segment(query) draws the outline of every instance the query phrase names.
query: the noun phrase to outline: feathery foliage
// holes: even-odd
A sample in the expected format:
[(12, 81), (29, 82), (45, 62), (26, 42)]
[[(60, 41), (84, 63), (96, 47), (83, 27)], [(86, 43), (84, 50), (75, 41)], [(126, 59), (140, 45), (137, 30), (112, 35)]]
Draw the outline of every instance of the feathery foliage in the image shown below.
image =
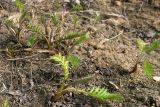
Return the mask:
[(108, 100), (106, 99), (115, 100), (120, 100), (124, 98), (119, 94), (115, 93), (111, 93), (107, 92), (108, 91), (104, 88), (96, 87), (92, 87), (88, 89), (87, 88), (86, 92), (88, 95), (96, 98), (102, 100)]
[(37, 39), (37, 36), (34, 34), (32, 34), (27, 40), (27, 45), (31, 47), (33, 46)]
[(145, 59), (143, 64), (144, 66), (144, 72), (146, 76), (151, 77), (152, 77), (153, 73), (153, 67), (152, 66), (147, 59)]
[(57, 14), (56, 13), (51, 15), (52, 23), (56, 26), (59, 24), (60, 20)]
[(40, 33), (41, 31), (40, 27), (38, 25), (34, 25), (30, 23), (29, 23), (27, 27), (29, 31), (30, 29), (31, 31), (36, 33)]
[(52, 56), (51, 55), (50, 59), (56, 61), (60, 64), (63, 69), (64, 77), (65, 81), (68, 77), (69, 73), (68, 69), (69, 67), (68, 62), (65, 57), (60, 54), (57, 54)]
[(67, 57), (67, 59), (71, 64), (73, 68), (77, 68), (80, 64), (80, 60), (79, 57), (76, 56), (72, 54), (69, 54)]
[(9, 103), (9, 101), (7, 97), (3, 102), (2, 101), (1, 107), (11, 107)]
[(153, 41), (150, 45), (146, 45), (144, 48), (144, 51), (147, 53), (149, 53), (160, 47), (160, 40), (157, 40)]
[[(64, 94), (68, 92), (70, 92), (81, 93), (85, 95), (94, 97), (100, 100), (105, 100), (109, 99), (114, 100), (119, 100), (124, 98), (120, 95), (115, 93), (111, 93), (107, 92), (108, 91), (104, 88), (96, 87), (94, 87), (83, 89), (78, 88), (70, 87), (70, 85), (75, 85), (81, 83), (87, 82), (92, 79), (93, 79), (94, 75), (90, 76), (87, 76), (76, 80), (68, 84), (65, 84), (63, 80), (60, 86), (60, 87), (55, 94), (54, 99), (54, 101), (56, 101)], [(68, 64), (69, 60), (60, 54), (57, 54), (52, 56), (49, 58), (55, 61), (59, 62), (59, 63), (63, 69), (64, 72), (63, 72), (65, 76), (65, 80), (69, 79), (68, 78), (69, 72), (68, 70), (69, 66)]]
[(72, 11), (79, 11), (83, 10), (83, 8), (81, 4), (73, 4), (71, 10)]
[(85, 83), (93, 79), (94, 77), (94, 75), (89, 75), (91, 76), (86, 76), (78, 79), (72, 82), (71, 84), (76, 84)]
[[(144, 53), (149, 53), (155, 50), (160, 47), (160, 40), (155, 40), (151, 43), (150, 44), (146, 44), (143, 40), (139, 39), (137, 39), (137, 46), (141, 52), (141, 56), (140, 57), (144, 56)], [(143, 66), (144, 70), (144, 74), (148, 77), (152, 77), (152, 76), (154, 72), (152, 71), (154, 71), (152, 66), (147, 59), (144, 59)]]
[(15, 1), (16, 5), (16, 6), (20, 12), (24, 11), (24, 6), (22, 2), (20, 1), (22, 0), (17, 0)]
[(143, 40), (139, 39), (137, 39), (137, 45), (140, 51), (143, 52), (144, 50), (144, 48), (146, 44)]

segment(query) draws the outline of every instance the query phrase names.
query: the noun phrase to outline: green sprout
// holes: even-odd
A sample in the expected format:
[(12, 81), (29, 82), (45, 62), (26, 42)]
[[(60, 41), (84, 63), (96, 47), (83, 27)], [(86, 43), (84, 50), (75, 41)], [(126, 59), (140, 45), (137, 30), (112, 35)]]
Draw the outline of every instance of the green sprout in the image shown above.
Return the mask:
[(27, 45), (30, 47), (32, 47), (41, 36), (42, 34), (42, 32), (39, 26), (38, 25), (34, 25), (30, 23), (27, 25), (27, 29), (32, 32), (28, 39), (27, 40)]
[(81, 4), (73, 4), (71, 10), (72, 11), (79, 11), (83, 10), (83, 8)]
[(60, 22), (59, 16), (55, 13), (56, 14), (52, 14), (51, 16), (52, 22), (55, 26), (58, 26)]
[(10, 19), (6, 19), (4, 22), (4, 23), (9, 31), (15, 36), (18, 43), (21, 44), (20, 41), (21, 40), (20, 37), (21, 33), (23, 29), (23, 27), (25, 23), (25, 20), (26, 22), (29, 18), (28, 13), (25, 11), (24, 6), (24, 4), (20, 1), (22, 0), (16, 0), (15, 3), (16, 6), (20, 13), (20, 17), (16, 20), (19, 22), (14, 22), (14, 21)]
[(1, 107), (11, 107), (9, 102), (8, 98), (4, 98), (6, 99), (2, 102)]
[(69, 54), (67, 57), (67, 59), (71, 64), (73, 68), (78, 68), (78, 67), (80, 64), (80, 58), (72, 54)]
[(16, 6), (20, 12), (23, 12), (24, 10), (24, 5), (21, 0), (16, 0), (15, 2)]
[[(143, 58), (144, 57), (144, 53), (150, 54), (150, 53), (160, 47), (160, 40), (154, 40), (152, 43), (148, 44), (143, 41), (144, 40), (138, 39), (137, 40), (137, 46), (139, 49), (141, 53), (139, 56), (139, 58)], [(152, 77), (154, 72), (153, 73), (153, 68), (149, 61), (146, 59), (145, 58), (143, 62), (144, 74), (148, 77)], [(140, 60), (138, 60), (137, 62), (138, 64)]]
[[(59, 100), (63, 95), (69, 92), (73, 92), (75, 93), (82, 94), (96, 98), (100, 100), (110, 100), (108, 99), (115, 100), (119, 100), (124, 98), (119, 94), (115, 93), (111, 93), (107, 92), (108, 91), (104, 88), (96, 87), (96, 86), (89, 88), (82, 89), (82, 88), (73, 87), (72, 85), (75, 85), (81, 83), (85, 83), (89, 81), (94, 78), (95, 75), (89, 76), (84, 77), (76, 80), (70, 83), (65, 83), (68, 81), (69, 75), (69, 63), (70, 61), (65, 57), (60, 54), (58, 54), (51, 56), (50, 59), (55, 61), (59, 63), (60, 64), (62, 69), (63, 69), (63, 73), (64, 77), (61, 81), (60, 87), (58, 88), (53, 97), (53, 101), (55, 102)], [(74, 65), (80, 65), (78, 64), (74, 64), (76, 63), (80, 63), (77, 61), (72, 61), (71, 59), (71, 63)]]
[(32, 47), (35, 43), (37, 40), (37, 36), (33, 34), (34, 35), (30, 35), (30, 36), (27, 40), (27, 45), (30, 47)]
[(78, 16), (74, 15), (71, 20), (73, 24), (73, 32), (75, 30), (78, 22)]

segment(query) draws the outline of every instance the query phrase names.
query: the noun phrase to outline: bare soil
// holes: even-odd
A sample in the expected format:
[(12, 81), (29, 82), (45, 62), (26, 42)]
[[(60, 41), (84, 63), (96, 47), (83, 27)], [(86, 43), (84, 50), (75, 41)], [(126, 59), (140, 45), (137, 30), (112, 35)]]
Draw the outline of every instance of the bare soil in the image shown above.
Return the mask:
[[(31, 52), (22, 51), (26, 48), (25, 46), (19, 47), (3, 23), (4, 19), (17, 13), (18, 13), (14, 3), (9, 0), (1, 0), (0, 3), (0, 104), (7, 96), (9, 99), (11, 107), (160, 107), (160, 82), (155, 81), (151, 78), (144, 77), (142, 63), (138, 64), (135, 72), (131, 73), (136, 64), (137, 56), (140, 54), (136, 46), (135, 39), (140, 38), (146, 42), (149, 43), (156, 39), (160, 39), (160, 35), (156, 33), (160, 31), (160, 0), (84, 0), (80, 0), (84, 9), (85, 10), (75, 13), (69, 13), (66, 17), (65, 21), (64, 32), (72, 29), (71, 17), (76, 14), (79, 19), (76, 31), (88, 31), (90, 34), (90, 40), (86, 43), (80, 46), (77, 46), (73, 53), (81, 57), (81, 66), (77, 69), (70, 72), (70, 81), (71, 81), (77, 78), (96, 73), (98, 76), (88, 83), (79, 85), (77, 87), (98, 86), (107, 88), (109, 92), (117, 92), (124, 96), (124, 101), (111, 101), (101, 102), (89, 97), (72, 93), (66, 94), (56, 103), (51, 103), (51, 98), (59, 83), (61, 72), (56, 64), (48, 60), (48, 59), (52, 54), (47, 53)], [(61, 12), (62, 8), (63, 2), (54, 0), (26, 0), (25, 3), (27, 9), (33, 7), (38, 13), (36, 14), (45, 15), (48, 11), (57, 12)], [(154, 76), (160, 76), (160, 50), (157, 50), (146, 56), (152, 62), (154, 69)], [(3, 51), (7, 48), (10, 48), (17, 51), (12, 53), (13, 57), (9, 57), (7, 53)], [(100, 21), (95, 21), (94, 13), (97, 11), (101, 17)], [(66, 11), (69, 12), (70, 4), (66, 4)], [(58, 1), (60, 3), (60, 7), (55, 7), (57, 6)], [(43, 43), (39, 44), (43, 46)], [(25, 40), (24, 36), (23, 40)]]

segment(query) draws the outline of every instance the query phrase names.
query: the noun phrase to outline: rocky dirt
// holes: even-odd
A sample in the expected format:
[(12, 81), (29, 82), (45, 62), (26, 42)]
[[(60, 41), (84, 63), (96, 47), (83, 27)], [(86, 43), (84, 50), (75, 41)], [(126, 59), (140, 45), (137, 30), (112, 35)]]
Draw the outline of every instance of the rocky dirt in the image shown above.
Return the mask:
[[(68, 13), (65, 20), (65, 28), (64, 32), (67, 31), (72, 30), (71, 17), (76, 14), (78, 17), (78, 24), (76, 30), (79, 31), (86, 31), (90, 33), (90, 40), (86, 43), (80, 46), (77, 46), (73, 53), (81, 57), (81, 65), (78, 69), (71, 71), (70, 77), (70, 81), (77, 78), (96, 73), (98, 75), (93, 80), (85, 84), (77, 85), (80, 87), (93, 86), (93, 85), (107, 88), (109, 92), (117, 92), (124, 96), (124, 100), (120, 101), (112, 101), (100, 102), (92, 98), (72, 93), (66, 94), (56, 103), (51, 103), (51, 98), (53, 93), (57, 87), (59, 82), (61, 72), (56, 64), (48, 60), (49, 56), (53, 54), (48, 53), (30, 52), (23, 51), (24, 47), (17, 47), (16, 44), (11, 35), (3, 23), (3, 20), (8, 17), (18, 13), (18, 12), (13, 1), (5, 0), (1, 0), (0, 3), (0, 76), (0, 103), (7, 97), (12, 107), (160, 107), (160, 83), (152, 79), (144, 76), (142, 63), (138, 63), (136, 72), (132, 72), (139, 54), (140, 54), (135, 42), (137, 38), (140, 38), (146, 42), (149, 43), (156, 39), (160, 39), (160, 35), (156, 32), (160, 32), (160, 0), (80, 0), (84, 10), (76, 13)], [(25, 3), (26, 8), (29, 9), (32, 7), (41, 15), (46, 15), (47, 12), (58, 12), (62, 11), (62, 5), (65, 5), (66, 12), (69, 12), (71, 2), (65, 4), (61, 1), (51, 0), (26, 0)], [(157, 50), (146, 56), (154, 66), (154, 76), (160, 76), (160, 50)], [(11, 57), (4, 51), (7, 47), (16, 50)], [(96, 11), (101, 16), (100, 20), (96, 21), (95, 16)], [(61, 7), (56, 7), (57, 3), (59, 3)]]

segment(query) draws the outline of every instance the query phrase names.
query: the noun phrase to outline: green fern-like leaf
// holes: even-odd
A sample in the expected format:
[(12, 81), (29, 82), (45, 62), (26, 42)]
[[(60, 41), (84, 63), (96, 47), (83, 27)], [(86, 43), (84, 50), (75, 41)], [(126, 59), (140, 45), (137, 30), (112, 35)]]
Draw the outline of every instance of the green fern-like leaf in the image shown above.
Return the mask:
[(66, 34), (64, 38), (64, 40), (71, 39), (71, 40), (85, 35), (87, 33), (75, 32), (70, 32)]
[(2, 103), (1, 107), (10, 107), (10, 104), (8, 98), (6, 98)]
[(76, 84), (85, 83), (93, 79), (95, 75), (90, 75), (92, 76), (86, 76), (78, 79), (72, 82), (71, 84)]
[(124, 98), (119, 94), (115, 93), (111, 93), (107, 92), (108, 91), (104, 88), (97, 87), (93, 87), (86, 90), (86, 91), (88, 95), (96, 98), (101, 100), (105, 100), (109, 99), (114, 100), (119, 100)]
[(156, 40), (151, 43), (151, 44), (144, 47), (144, 51), (148, 53), (149, 53), (160, 47), (160, 40)]
[(57, 14), (53, 14), (51, 15), (52, 23), (56, 26), (59, 24), (60, 20)]
[(87, 41), (89, 38), (89, 37), (88, 33), (86, 33), (82, 35), (81, 36), (78, 40), (75, 40), (74, 45), (78, 45), (83, 43)]
[(24, 11), (24, 6), (22, 2), (20, 1), (22, 0), (17, 0), (15, 1), (16, 5), (16, 6), (20, 12)]
[(64, 92), (68, 91), (69, 92), (81, 93), (82, 94), (96, 98), (100, 100), (121, 100), (124, 98), (119, 94), (115, 93), (111, 93), (107, 92), (107, 90), (105, 88), (95, 87), (90, 88), (86, 89), (82, 89), (70, 87), (70, 88), (65, 89)]
[(42, 32), (41, 31), (39, 26), (38, 25), (34, 25), (30, 23), (31, 24), (28, 24), (27, 28), (33, 32), (38, 33)]
[(21, 11), (21, 17), (20, 15), (19, 22), (22, 24), (24, 21), (29, 20), (30, 20), (30, 16), (28, 15), (27, 11), (23, 11), (22, 13)]
[(72, 6), (71, 12), (72, 11), (78, 11), (83, 10), (83, 7), (79, 4), (75, 4), (73, 5)]
[(144, 62), (144, 74), (149, 77), (152, 77), (153, 73), (153, 68), (151, 64), (150, 64), (148, 60), (145, 59)]
[(30, 36), (27, 40), (27, 45), (31, 47), (32, 47), (35, 42), (36, 42), (37, 38), (37, 36), (33, 34), (33, 35)]
[(145, 48), (146, 44), (143, 40), (139, 39), (137, 39), (137, 46), (142, 53), (144, 50), (144, 46)]
[(68, 67), (69, 68), (68, 62), (65, 57), (60, 54), (57, 54), (52, 56), (51, 55), (50, 59), (56, 61), (62, 66), (64, 75), (64, 76), (65, 81), (68, 77), (69, 73)]
[(70, 62), (73, 67), (73, 68), (77, 68), (80, 64), (80, 60), (79, 57), (76, 56), (72, 54), (71, 54), (67, 56), (67, 60)]

